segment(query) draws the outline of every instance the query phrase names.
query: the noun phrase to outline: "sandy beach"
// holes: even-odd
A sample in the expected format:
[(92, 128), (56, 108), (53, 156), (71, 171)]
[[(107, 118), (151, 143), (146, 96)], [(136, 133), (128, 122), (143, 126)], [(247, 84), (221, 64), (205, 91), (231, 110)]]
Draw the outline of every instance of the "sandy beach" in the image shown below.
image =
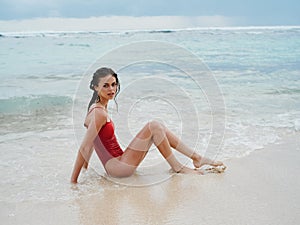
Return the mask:
[[(300, 169), (298, 161), (300, 154), (299, 133), (289, 134), (280, 144), (273, 144), (264, 149), (256, 151), (245, 157), (232, 159), (224, 161), (228, 167), (227, 172), (220, 174), (208, 174), (203, 176), (191, 175), (175, 175), (166, 181), (155, 185), (144, 187), (129, 187), (116, 184), (101, 177), (98, 183), (100, 191), (94, 194), (88, 193), (79, 193), (75, 200), (50, 201), (30, 201), (14, 203), (1, 202), (1, 224), (75, 224), (91, 225), (96, 224), (178, 224), (223, 224), (229, 224), (233, 225), (248, 224), (262, 225), (271, 224), (298, 224), (300, 220), (299, 212), (300, 208), (299, 203), (300, 198), (298, 173)], [(70, 191), (76, 187), (70, 185)]]

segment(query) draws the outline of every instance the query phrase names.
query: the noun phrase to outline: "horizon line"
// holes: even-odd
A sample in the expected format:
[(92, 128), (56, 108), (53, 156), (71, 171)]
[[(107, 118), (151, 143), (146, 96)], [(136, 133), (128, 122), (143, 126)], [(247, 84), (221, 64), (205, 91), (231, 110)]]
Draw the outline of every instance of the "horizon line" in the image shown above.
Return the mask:
[(0, 20), (0, 32), (37, 32), (41, 31), (60, 32), (58, 31), (71, 32), (87, 31), (95, 32), (104, 31), (115, 32), (138, 31), (142, 30), (146, 31), (153, 30), (169, 30), (192, 29), (204, 29), (250, 27), (298, 27), (299, 25), (290, 25), (288, 24), (284, 25), (280, 24), (276, 25), (252, 25), (248, 24), (244, 21), (245, 25), (239, 18), (226, 17), (221, 15), (216, 15), (212, 16), (142, 16), (138, 17), (134, 16), (105, 16), (81, 18), (57, 17), (39, 17), (30, 19)]
[(174, 28), (150, 29), (139, 29), (117, 30), (35, 30), (29, 31), (31, 30), (21, 31), (1, 31), (0, 29), (0, 35), (8, 36), (12, 35), (23, 34), (61, 34), (65, 33), (70, 34), (82, 33), (82, 34), (86, 33), (90, 33), (117, 34), (123, 33), (152, 32), (178, 32), (182, 31), (211, 30), (262, 30), (283, 29), (281, 30), (290, 29), (300, 29), (300, 25), (272, 25), (268, 26), (262, 25), (252, 26), (254, 25), (250, 25), (248, 26), (217, 26), (197, 27), (177, 28), (179, 29)]

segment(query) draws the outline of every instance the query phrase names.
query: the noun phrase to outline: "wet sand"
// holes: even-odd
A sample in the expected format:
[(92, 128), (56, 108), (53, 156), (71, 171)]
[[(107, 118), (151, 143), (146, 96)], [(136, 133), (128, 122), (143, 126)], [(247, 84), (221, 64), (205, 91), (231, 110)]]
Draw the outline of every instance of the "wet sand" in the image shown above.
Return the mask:
[(74, 225), (79, 224), (89, 225), (96, 224), (176, 224), (202, 224), (209, 225), (228, 224), (232, 225), (249, 224), (261, 225), (272, 224), (298, 224), (300, 220), (299, 213), (300, 209), (299, 176), (300, 166), (298, 162), (300, 154), (299, 133), (286, 138), (281, 144), (271, 145), (264, 149), (256, 151), (245, 157), (224, 161), (228, 167), (225, 173), (219, 174), (208, 174), (203, 176), (193, 175), (175, 175), (166, 181), (159, 184), (143, 187), (128, 187), (115, 184), (103, 178), (99, 179), (98, 185), (101, 190), (97, 193), (81, 193), (75, 200), (30, 202), (11, 203), (1, 202), (1, 224), (70, 224)]

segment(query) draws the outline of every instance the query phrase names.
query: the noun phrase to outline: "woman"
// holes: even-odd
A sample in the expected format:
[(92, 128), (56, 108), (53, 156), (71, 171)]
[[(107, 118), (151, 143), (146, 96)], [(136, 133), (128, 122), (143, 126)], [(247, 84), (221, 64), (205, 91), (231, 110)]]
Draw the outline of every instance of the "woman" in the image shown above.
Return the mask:
[(193, 160), (193, 165), (198, 168), (205, 164), (213, 166), (223, 166), (223, 162), (216, 162), (207, 158), (202, 157), (180, 141), (181, 140), (163, 125), (156, 121), (148, 122), (135, 137), (124, 151), (120, 148), (114, 133), (114, 127), (112, 122), (108, 115), (107, 106), (108, 102), (116, 97), (120, 89), (119, 81), (116, 73), (111, 68), (100, 68), (94, 74), (90, 87), (94, 91), (93, 96), (89, 104), (88, 111), (84, 125), (88, 129), (80, 147), (74, 167), (71, 179), (71, 183), (76, 183), (82, 167), (88, 168), (88, 162), (94, 148), (108, 175), (115, 177), (127, 177), (132, 175), (147, 153), (151, 145), (154, 143), (162, 155), (166, 160), (174, 171), (178, 173), (191, 173), (202, 174), (202, 172), (182, 165), (175, 157), (171, 148), (175, 149)]

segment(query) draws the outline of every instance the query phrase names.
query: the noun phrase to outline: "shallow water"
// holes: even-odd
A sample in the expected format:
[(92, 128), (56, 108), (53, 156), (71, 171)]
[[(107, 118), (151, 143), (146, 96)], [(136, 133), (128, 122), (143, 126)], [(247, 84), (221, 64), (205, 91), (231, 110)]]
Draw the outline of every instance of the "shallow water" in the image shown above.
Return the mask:
[[(115, 123), (120, 144), (125, 148), (131, 139), (146, 122), (152, 119), (159, 119), (200, 153), (220, 159), (240, 157), (273, 143), (277, 143), (287, 134), (300, 132), (300, 28), (280, 27), (282, 28), (208, 29), (160, 32), (88, 33), (83, 32), (75, 33), (2, 33), (0, 40), (0, 99), (1, 195), (1, 200), (8, 201), (72, 199), (78, 190), (70, 191), (69, 179), (78, 147), (85, 131), (82, 125), (91, 93), (85, 80), (89, 80), (91, 75), (87, 74), (88, 68), (98, 59), (113, 50), (126, 44), (148, 40), (164, 41), (182, 47), (201, 59), (210, 70), (206, 71), (215, 78), (225, 104), (225, 126), (215, 130), (223, 141), (221, 146), (216, 146), (215, 151), (206, 151), (211, 139), (212, 120), (222, 120), (224, 115), (216, 113), (212, 116), (210, 105), (205, 92), (195, 84), (193, 79), (171, 65), (148, 61), (136, 62), (118, 71), (121, 84), (121, 90), (118, 100), (118, 113), (114, 104), (110, 105), (111, 115)], [(103, 174), (103, 170), (97, 158), (93, 156), (91, 164), (92, 169), (83, 173), (81, 190), (90, 193), (101, 191), (98, 182), (99, 174)], [(154, 147), (139, 171), (140, 174), (147, 174), (149, 167), (162, 160)], [(183, 55), (174, 55), (170, 52), (170, 58), (179, 59)], [(168, 177), (168, 169), (164, 173)]]

